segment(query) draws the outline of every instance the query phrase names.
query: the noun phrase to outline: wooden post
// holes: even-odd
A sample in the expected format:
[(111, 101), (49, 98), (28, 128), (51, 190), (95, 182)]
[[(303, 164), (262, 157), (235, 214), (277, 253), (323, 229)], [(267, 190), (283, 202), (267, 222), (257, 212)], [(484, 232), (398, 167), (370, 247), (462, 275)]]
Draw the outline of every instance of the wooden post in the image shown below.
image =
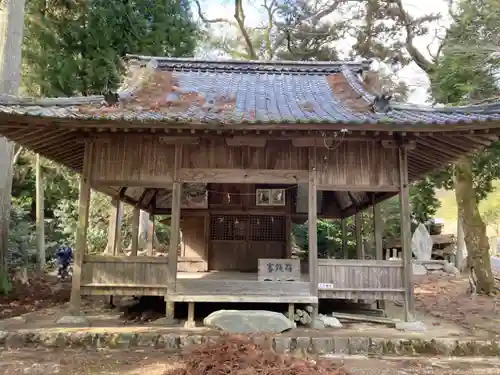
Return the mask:
[(364, 253), (364, 248), (362, 238), (362, 216), (361, 212), (357, 212), (355, 215), (355, 229), (356, 245), (357, 259), (363, 259), (365, 258)]
[(80, 315), (81, 311), (81, 294), (80, 292), (83, 261), (87, 245), (87, 234), (89, 210), (91, 193), (90, 178), (92, 164), (93, 142), (87, 141), (85, 148), (85, 153), (82, 173), (80, 178), (78, 219), (76, 235), (72, 281), (72, 287), (70, 301), (70, 313), (74, 315)]
[(154, 247), (155, 227), (155, 218), (154, 214), (151, 214), (150, 217), (151, 221), (151, 225), (148, 225), (148, 229), (147, 236), (148, 234), (147, 249), (147, 255), (149, 256), (153, 256), (154, 254)]
[[(376, 260), (383, 260), (383, 224), (381, 214), (381, 208), (379, 203), (373, 205), (373, 216), (374, 234), (375, 244)], [(377, 308), (385, 311), (385, 300), (377, 300)]]
[(401, 226), (401, 238), (403, 265), (403, 279), (405, 291), (404, 299), (405, 321), (413, 321), (415, 317), (414, 303), (412, 258), (411, 239), (411, 224), (409, 196), (408, 170), (407, 157), (407, 148), (403, 145), (398, 148), (400, 185), (400, 204)]
[(187, 320), (184, 327), (187, 328), (195, 328), (196, 325), (195, 320), (195, 302), (188, 302), (188, 313)]
[(291, 303), (289, 303), (288, 306), (288, 317), (293, 324), (295, 321), (295, 304)]
[(111, 202), (108, 231), (108, 241), (107, 246), (106, 253), (111, 254), (115, 256), (118, 254), (121, 241), (121, 231), (122, 209), (122, 205), (119, 197), (114, 197)]
[[(309, 175), (308, 198), (308, 257), (309, 273), (310, 291), (311, 295), (317, 297), (318, 293), (318, 259), (317, 236), (317, 182), (316, 159), (316, 148), (310, 148)], [(310, 316), (313, 320), (317, 317), (318, 311), (318, 305), (313, 306), (313, 311)]]
[(136, 207), (133, 208), (132, 221), (132, 227), (131, 236), (132, 234), (131, 243), (131, 255), (133, 256), (137, 256), (139, 244), (139, 236), (140, 214), (140, 208)]
[(348, 219), (344, 218), (342, 219), (341, 220), (341, 224), (342, 244), (342, 248), (344, 260), (349, 258), (348, 246), (347, 241), (347, 220)]
[(45, 263), (46, 259), (45, 250), (44, 223), (44, 188), (40, 154), (36, 154), (36, 224), (37, 246), (37, 251), (39, 262), (39, 270), (42, 274), (45, 269)]
[(383, 260), (383, 224), (381, 214), (381, 210), (380, 203), (378, 203), (373, 205), (374, 234), (376, 254), (376, 260)]
[(293, 240), (292, 229), (292, 225), (291, 216), (287, 214), (286, 219), (286, 241), (285, 258), (290, 259), (292, 258), (292, 250), (293, 252), (292, 245)]
[[(172, 195), (171, 220), (170, 238), (168, 258), (168, 279), (167, 284), (168, 292), (175, 292), (176, 288), (177, 269), (178, 257), (178, 248), (180, 240), (180, 223), (181, 207), (182, 183), (179, 179), (178, 173), (181, 165), (182, 149), (182, 145), (177, 144), (175, 147), (174, 172), (174, 179)], [(174, 302), (167, 301), (166, 310), (166, 318), (174, 320), (175, 309)]]

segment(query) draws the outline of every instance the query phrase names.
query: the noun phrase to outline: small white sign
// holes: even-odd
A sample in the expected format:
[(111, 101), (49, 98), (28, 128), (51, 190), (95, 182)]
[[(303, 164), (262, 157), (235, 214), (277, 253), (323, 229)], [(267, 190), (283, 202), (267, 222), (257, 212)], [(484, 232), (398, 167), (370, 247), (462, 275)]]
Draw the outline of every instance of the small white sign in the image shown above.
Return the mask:
[(334, 284), (330, 283), (318, 283), (318, 289), (334, 289)]

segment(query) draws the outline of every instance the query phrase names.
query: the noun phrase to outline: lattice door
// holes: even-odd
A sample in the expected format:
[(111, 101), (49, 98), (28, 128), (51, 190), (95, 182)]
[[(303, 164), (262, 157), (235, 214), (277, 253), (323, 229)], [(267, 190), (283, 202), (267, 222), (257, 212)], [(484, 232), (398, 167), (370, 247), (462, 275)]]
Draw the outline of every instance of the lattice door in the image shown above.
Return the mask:
[(258, 266), (257, 259), (265, 257), (274, 258), (279, 258), (283, 256), (286, 248), (286, 216), (242, 215), (212, 215), (210, 221), (210, 231), (209, 268), (213, 270), (239, 270), (256, 271)]

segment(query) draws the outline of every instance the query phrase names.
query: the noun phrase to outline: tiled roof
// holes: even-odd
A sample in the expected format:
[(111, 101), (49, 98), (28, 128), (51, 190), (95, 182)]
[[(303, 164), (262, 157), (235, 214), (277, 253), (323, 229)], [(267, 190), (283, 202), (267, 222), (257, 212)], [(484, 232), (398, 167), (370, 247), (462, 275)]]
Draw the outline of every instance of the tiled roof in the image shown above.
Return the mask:
[(0, 112), (22, 115), (82, 119), (105, 119), (194, 123), (317, 123), (353, 124), (382, 123), (444, 124), (496, 120), (500, 120), (500, 104), (446, 108), (420, 107), (397, 103), (381, 101), (365, 88), (359, 74), (368, 69), (369, 62), (298, 62), (208, 61), (188, 59), (156, 58), (141, 56), (128, 56), (130, 71), (118, 96), (118, 102), (110, 106), (109, 99), (102, 96), (75, 98), (57, 98), (36, 100), (0, 97)]

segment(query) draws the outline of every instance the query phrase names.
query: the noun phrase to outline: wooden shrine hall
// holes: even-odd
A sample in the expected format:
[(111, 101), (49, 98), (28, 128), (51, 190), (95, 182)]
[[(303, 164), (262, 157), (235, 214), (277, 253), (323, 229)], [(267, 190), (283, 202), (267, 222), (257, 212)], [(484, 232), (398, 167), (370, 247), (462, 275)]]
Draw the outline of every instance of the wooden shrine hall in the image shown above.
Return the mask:
[[(404, 300), (407, 321), (413, 317), (410, 209), (408, 198), (409, 184), (422, 176), (497, 140), (500, 129), (500, 106), (490, 104), (464, 107), (438, 108), (411, 106), (371, 92), (364, 79), (370, 63), (338, 62), (291, 62), (215, 61), (136, 56), (127, 57), (128, 74), (117, 93), (91, 97), (53, 98), (0, 97), (0, 134), (81, 174), (79, 213), (71, 301), (72, 313), (79, 313), (81, 295), (158, 295), (166, 297), (167, 317), (173, 317), (175, 302), (189, 302), (191, 315), (196, 302), (268, 302), (318, 305), (320, 299)], [(86, 255), (86, 242), (91, 188), (106, 193), (116, 201), (134, 205), (134, 230), (137, 235), (139, 209), (154, 215), (170, 215), (171, 232), (168, 256), (137, 255), (137, 239), (132, 242), (132, 255)], [(316, 223), (318, 218), (346, 218), (374, 207), (377, 259), (318, 259)], [(383, 260), (379, 202), (400, 194), (403, 260)], [(308, 260), (292, 259), (291, 224), (308, 222)], [(364, 258), (362, 248), (358, 246), (357, 258)]]

